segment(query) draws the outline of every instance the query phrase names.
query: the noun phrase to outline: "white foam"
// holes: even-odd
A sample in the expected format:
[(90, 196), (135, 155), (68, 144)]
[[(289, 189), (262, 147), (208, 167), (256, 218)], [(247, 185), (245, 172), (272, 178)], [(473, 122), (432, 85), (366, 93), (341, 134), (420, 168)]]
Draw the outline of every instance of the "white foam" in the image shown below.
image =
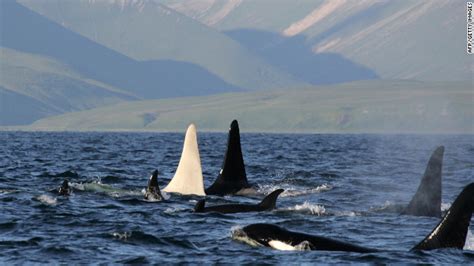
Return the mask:
[(300, 212), (307, 213), (311, 213), (309, 214), (320, 216), (325, 214), (326, 212), (325, 206), (307, 202), (302, 203), (304, 204), (296, 205), (293, 207), (288, 208), (287, 210)]
[(170, 214), (178, 212), (183, 212), (181, 211), (189, 210), (189, 208), (182, 208), (174, 207), (170, 207), (166, 209), (165, 209), (164, 213)]
[(57, 199), (48, 195), (43, 194), (43, 195), (38, 196), (37, 199), (38, 200), (42, 203), (48, 205), (52, 205), (52, 206), (57, 204)]
[(441, 211), (444, 212), (450, 209), (451, 205), (451, 203), (442, 203), (441, 206)]
[(114, 235), (112, 236), (121, 240), (126, 240), (132, 235), (131, 232), (125, 232), (121, 233), (117, 232), (115, 232), (111, 235)]
[(272, 185), (262, 185), (258, 192), (264, 194), (268, 194), (272, 192), (277, 189), (284, 189), (284, 192), (279, 196), (282, 197), (292, 197), (310, 194), (314, 194), (323, 192), (331, 190), (333, 188), (331, 185), (327, 184), (323, 184), (314, 188), (309, 189), (287, 184), (279, 184), (278, 186)]

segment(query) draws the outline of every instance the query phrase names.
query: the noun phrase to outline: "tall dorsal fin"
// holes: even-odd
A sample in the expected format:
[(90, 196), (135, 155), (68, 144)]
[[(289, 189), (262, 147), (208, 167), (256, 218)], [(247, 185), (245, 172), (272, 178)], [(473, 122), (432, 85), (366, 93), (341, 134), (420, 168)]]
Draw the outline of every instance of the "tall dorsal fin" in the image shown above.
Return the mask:
[(278, 197), (284, 190), (282, 189), (277, 189), (268, 195), (260, 202), (259, 206), (266, 210), (270, 210), (275, 208), (276, 204), (276, 201)]
[(248, 188), (249, 186), (246, 175), (245, 167), (241, 148), (239, 128), (237, 120), (233, 120), (230, 126), (228, 137), (227, 148), (222, 167), (218, 176), (214, 183), (206, 189), (206, 194), (221, 195), (236, 193), (243, 188)]
[(441, 221), (428, 236), (413, 248), (415, 250), (429, 250), (441, 248), (454, 248), (461, 249), (464, 247), (468, 229), (474, 208), (474, 183), (471, 183), (466, 186), (456, 199)]
[(441, 217), (441, 206), (442, 180), (442, 166), (444, 150), (444, 146), (439, 146), (432, 154), (427, 166), (424, 174), (416, 193), (408, 205), (402, 213), (402, 214), (406, 214), (418, 216), (428, 216)]
[(162, 190), (166, 192), (173, 192), (183, 194), (191, 194), (203, 196), (205, 195), (204, 188), (201, 164), (197, 140), (196, 128), (194, 124), (190, 124), (186, 132), (181, 157), (176, 171), (174, 176), (167, 186)]

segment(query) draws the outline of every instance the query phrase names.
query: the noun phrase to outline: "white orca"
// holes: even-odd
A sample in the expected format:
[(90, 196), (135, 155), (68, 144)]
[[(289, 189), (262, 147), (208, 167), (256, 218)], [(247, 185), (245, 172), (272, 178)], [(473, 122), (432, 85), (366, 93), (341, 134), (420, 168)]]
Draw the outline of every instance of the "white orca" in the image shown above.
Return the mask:
[[(344, 251), (364, 253), (376, 252), (381, 250), (364, 247), (325, 237), (298, 232), (290, 231), (276, 225), (270, 224), (251, 224), (233, 232), (232, 237), (237, 240), (256, 246), (265, 246), (283, 250), (301, 250), (298, 246), (304, 246), (303, 249), (337, 251)], [(440, 222), (427, 237), (410, 250), (430, 250), (444, 248), (449, 248), (462, 249), (465, 244), (468, 229), (474, 208), (474, 183), (471, 183), (464, 188)]]
[(206, 189), (206, 194), (211, 195), (239, 194), (239, 191), (249, 190), (252, 187), (248, 184), (245, 168), (241, 147), (240, 139), (239, 126), (237, 120), (233, 120), (230, 126), (228, 138), (227, 148), (221, 169), (216, 180), (211, 186)]
[(187, 129), (185, 136), (181, 157), (176, 171), (173, 178), (163, 190), (163, 191), (168, 192), (177, 193), (185, 195), (191, 195), (205, 196), (205, 195), (201, 163), (198, 146), (196, 128), (194, 124), (190, 124)]

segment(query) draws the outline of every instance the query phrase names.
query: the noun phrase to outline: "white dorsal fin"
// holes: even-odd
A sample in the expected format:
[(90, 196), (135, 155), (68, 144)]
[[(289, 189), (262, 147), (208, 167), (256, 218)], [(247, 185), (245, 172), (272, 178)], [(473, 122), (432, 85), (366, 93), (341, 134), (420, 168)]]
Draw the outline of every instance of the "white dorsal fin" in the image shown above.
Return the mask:
[(186, 132), (181, 157), (176, 171), (174, 176), (168, 185), (162, 190), (166, 192), (173, 192), (187, 195), (188, 194), (192, 194), (202, 196), (206, 195), (204, 191), (204, 186), (199, 152), (197, 138), (196, 128), (194, 124), (190, 124)]

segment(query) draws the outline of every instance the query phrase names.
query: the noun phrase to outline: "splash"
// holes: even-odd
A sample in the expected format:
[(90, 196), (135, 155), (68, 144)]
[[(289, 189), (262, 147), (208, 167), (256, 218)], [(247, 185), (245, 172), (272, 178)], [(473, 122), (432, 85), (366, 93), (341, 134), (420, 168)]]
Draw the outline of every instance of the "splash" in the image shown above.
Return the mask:
[(322, 205), (315, 204), (308, 202), (304, 202), (304, 203), (300, 205), (296, 205), (293, 207), (288, 208), (287, 210), (305, 213), (308, 213), (314, 215), (321, 216), (326, 214), (326, 210), (324, 206)]
[(442, 203), (441, 206), (441, 211), (444, 212), (445, 212), (450, 209), (451, 205), (451, 203)]
[(36, 199), (42, 203), (46, 205), (50, 205), (53, 206), (57, 204), (57, 199), (48, 195), (43, 195), (45, 194), (38, 196)]

